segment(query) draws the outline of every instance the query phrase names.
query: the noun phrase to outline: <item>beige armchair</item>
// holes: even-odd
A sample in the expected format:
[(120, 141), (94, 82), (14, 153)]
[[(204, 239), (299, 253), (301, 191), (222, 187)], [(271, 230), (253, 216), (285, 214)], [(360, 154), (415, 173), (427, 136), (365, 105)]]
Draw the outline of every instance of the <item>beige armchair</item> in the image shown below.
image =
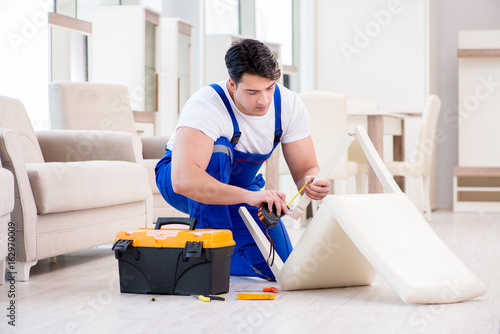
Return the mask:
[[(134, 119), (130, 103), (127, 86), (122, 85), (84, 82), (67, 82), (60, 81), (49, 84), (49, 96), (51, 129), (82, 130), (104, 130), (125, 132), (136, 134)], [(168, 138), (163, 136), (141, 137), (143, 148), (143, 162), (147, 167), (150, 185), (153, 194), (154, 222), (159, 217), (163, 216), (184, 215), (171, 207), (162, 197), (157, 187), (155, 177), (155, 167), (160, 158), (164, 155)]]
[(30, 269), (38, 260), (113, 242), (118, 231), (143, 227), (152, 222), (152, 210), (151, 195), (146, 168), (137, 162), (141, 157), (141, 145), (137, 136), (131, 134), (100, 131), (45, 131), (35, 134), (25, 108), (19, 100), (0, 96), (0, 156), (4, 167), (13, 173), (15, 180), (15, 204), (11, 219), (16, 225), (16, 264), (17, 280), (28, 281)]
[[(10, 215), (14, 207), (14, 180), (12, 174), (5, 169), (0, 167), (0, 285), (4, 284), (5, 280), (5, 267), (7, 262), (8, 248), (11, 244), (15, 244), (15, 236), (12, 238), (13, 226), (9, 226), (11, 219)], [(9, 231), (10, 235), (10, 242), (9, 239)], [(1, 167), (1, 160), (0, 165)]]

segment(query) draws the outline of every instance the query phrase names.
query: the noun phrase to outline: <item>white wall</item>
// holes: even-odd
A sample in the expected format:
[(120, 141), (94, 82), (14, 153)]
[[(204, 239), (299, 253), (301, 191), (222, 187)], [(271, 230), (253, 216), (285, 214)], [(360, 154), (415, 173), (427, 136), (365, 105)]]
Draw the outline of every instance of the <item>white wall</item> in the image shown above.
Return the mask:
[[(442, 108), (438, 128), (440, 132), (438, 147), (439, 154), (438, 159), (438, 208), (451, 208), (453, 199), (452, 194), (453, 186), (452, 182), (454, 166), (458, 165), (458, 60), (457, 56), (458, 40), (458, 30), (465, 30), (500, 29), (500, 0), (437, 0), (439, 20), (438, 27), (439, 34), (438, 39), (438, 87), (439, 95), (442, 101)], [(492, 152), (493, 155), (499, 152)]]
[(92, 74), (92, 81), (105, 83), (122, 84), (128, 86), (132, 110), (145, 111), (145, 94), (146, 86), (144, 73), (145, 61), (145, 25), (144, 10), (139, 6), (98, 6), (96, 7), (80, 7), (78, 11), (78, 18), (92, 23), (93, 30), (92, 53), (89, 57), (93, 67)]
[(48, 111), (49, 53), (47, 14), (53, 7), (53, 1), (45, 0), (25, 0), (23, 1), (0, 1), (0, 95), (8, 96), (21, 100), (27, 110), (35, 129), (46, 129), (48, 125)]
[(427, 1), (395, 0), (360, 0), (340, 1), (316, 0), (316, 89), (342, 93), (346, 93), (349, 99), (361, 100), (379, 103), (382, 111), (421, 113), (430, 92), (430, 83), (432, 79), (427, 66), (429, 40), (427, 36), (428, 15)]

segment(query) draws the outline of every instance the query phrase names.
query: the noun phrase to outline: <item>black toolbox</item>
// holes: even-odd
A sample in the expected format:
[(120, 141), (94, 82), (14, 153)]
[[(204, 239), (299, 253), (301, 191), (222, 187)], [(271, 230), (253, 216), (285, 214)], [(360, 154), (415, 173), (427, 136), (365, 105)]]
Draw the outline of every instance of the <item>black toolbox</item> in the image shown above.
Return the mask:
[[(231, 231), (220, 229), (195, 229), (197, 219), (191, 218), (159, 218), (154, 229), (142, 229), (118, 232), (113, 248), (119, 267), (120, 291), (125, 293), (168, 294), (186, 295), (197, 294), (204, 295), (225, 293), (229, 291), (230, 261), (235, 245)], [(189, 229), (177, 228), (160, 229), (167, 224), (185, 224), (190, 225)]]

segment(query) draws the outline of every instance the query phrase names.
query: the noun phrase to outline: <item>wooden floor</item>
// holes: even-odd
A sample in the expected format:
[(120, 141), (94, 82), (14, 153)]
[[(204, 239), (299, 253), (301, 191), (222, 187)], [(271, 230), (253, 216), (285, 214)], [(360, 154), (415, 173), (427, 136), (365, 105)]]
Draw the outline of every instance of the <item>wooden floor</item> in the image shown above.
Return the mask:
[[(498, 333), (500, 316), (500, 214), (454, 214), (450, 212), (434, 212), (432, 226), (449, 246), (489, 288), (485, 296), (458, 304), (436, 305), (408, 305), (401, 301), (394, 291), (378, 276), (372, 286), (335, 289), (279, 292), (274, 301), (237, 301), (235, 290), (264, 288), (272, 285), (266, 282), (249, 278), (231, 277), (230, 292), (226, 294), (227, 301), (203, 302), (188, 296), (157, 295), (154, 303), (151, 295), (123, 294), (119, 292), (117, 263), (109, 245), (58, 257), (56, 263), (49, 263), (45, 259), (33, 267), (30, 282), (16, 282), (15, 289), (15, 327), (8, 326), (9, 284), (0, 287), (0, 333), (235, 333), (461, 333)], [(292, 240), (298, 240), (302, 231), (290, 229)]]

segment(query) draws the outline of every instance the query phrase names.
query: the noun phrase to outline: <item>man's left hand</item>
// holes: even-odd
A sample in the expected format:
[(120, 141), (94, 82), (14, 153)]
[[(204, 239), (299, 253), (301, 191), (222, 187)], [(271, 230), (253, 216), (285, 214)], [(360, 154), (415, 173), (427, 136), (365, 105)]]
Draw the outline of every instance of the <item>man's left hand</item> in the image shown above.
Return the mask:
[(330, 190), (330, 182), (327, 180), (319, 180), (313, 183), (314, 179), (314, 176), (306, 176), (305, 178), (306, 182), (309, 181), (311, 182), (306, 186), (305, 190), (305, 194), (309, 197), (314, 200), (318, 200), (322, 199), (329, 194)]

